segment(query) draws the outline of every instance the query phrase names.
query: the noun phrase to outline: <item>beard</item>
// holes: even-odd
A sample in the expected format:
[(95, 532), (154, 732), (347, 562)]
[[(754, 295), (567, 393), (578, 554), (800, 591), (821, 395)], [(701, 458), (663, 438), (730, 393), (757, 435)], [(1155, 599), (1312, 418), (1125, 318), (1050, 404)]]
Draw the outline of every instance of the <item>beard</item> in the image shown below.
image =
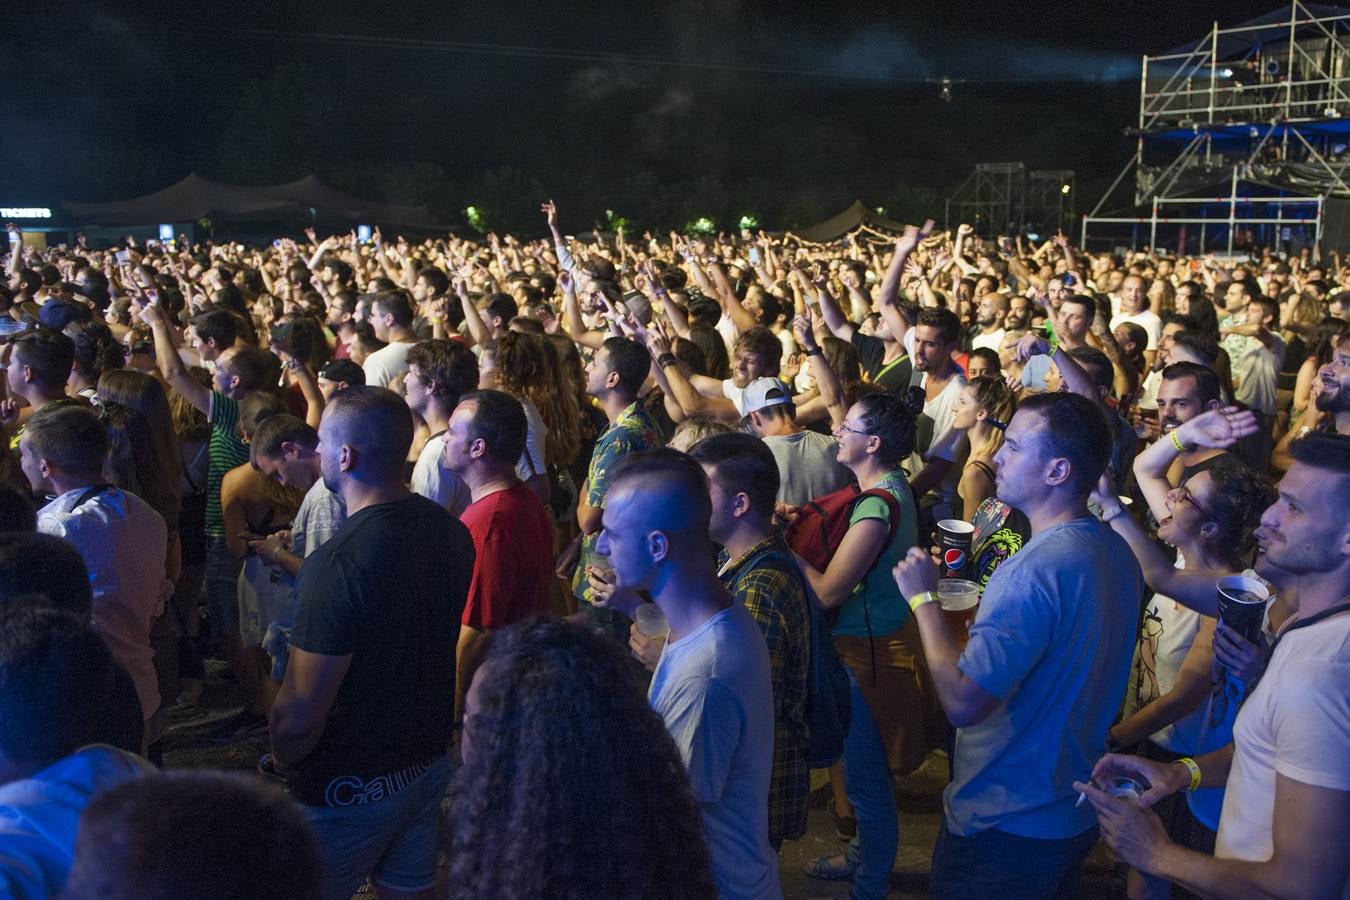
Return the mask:
[(1335, 414), (1350, 411), (1350, 393), (1338, 388), (1332, 393), (1321, 393), (1315, 399), (1314, 405), (1318, 411)]

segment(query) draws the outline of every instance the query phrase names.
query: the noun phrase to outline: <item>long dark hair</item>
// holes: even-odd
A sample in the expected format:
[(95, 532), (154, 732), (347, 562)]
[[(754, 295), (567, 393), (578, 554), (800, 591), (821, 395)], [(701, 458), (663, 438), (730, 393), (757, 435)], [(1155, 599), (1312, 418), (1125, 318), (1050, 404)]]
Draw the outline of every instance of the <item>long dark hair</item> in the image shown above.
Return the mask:
[(634, 665), (614, 645), (578, 626), (540, 618), (512, 626), (495, 635), (485, 655), (473, 689), (476, 710), (465, 721), (466, 759), (456, 776), (449, 822), (453, 831), (449, 879), (453, 897), (578, 898), (711, 897), (715, 893), (698, 812), (680, 756), (660, 717), (648, 705)]
[(169, 403), (161, 384), (151, 376), (129, 369), (115, 369), (103, 373), (98, 382), (97, 396), (102, 406), (104, 422), (109, 431), (110, 445), (105, 472), (112, 482), (140, 497), (163, 516), (171, 534), (176, 531), (181, 503), (179, 479), (182, 471), (181, 445), (174, 427)]

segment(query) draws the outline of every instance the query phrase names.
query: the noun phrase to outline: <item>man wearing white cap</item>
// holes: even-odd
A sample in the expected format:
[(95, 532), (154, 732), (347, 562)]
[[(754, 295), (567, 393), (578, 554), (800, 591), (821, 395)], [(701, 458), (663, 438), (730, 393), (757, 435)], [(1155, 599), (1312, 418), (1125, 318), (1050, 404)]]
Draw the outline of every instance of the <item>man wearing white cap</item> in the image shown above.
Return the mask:
[(765, 442), (772, 452), (779, 468), (781, 481), (777, 501), (792, 506), (797, 506), (846, 486), (851, 476), (849, 471), (837, 461), (837, 444), (832, 438), (800, 427), (795, 422), (795, 408), (788, 385), (778, 378), (762, 377), (749, 382), (741, 397), (740, 410), (747, 419), (751, 430)]

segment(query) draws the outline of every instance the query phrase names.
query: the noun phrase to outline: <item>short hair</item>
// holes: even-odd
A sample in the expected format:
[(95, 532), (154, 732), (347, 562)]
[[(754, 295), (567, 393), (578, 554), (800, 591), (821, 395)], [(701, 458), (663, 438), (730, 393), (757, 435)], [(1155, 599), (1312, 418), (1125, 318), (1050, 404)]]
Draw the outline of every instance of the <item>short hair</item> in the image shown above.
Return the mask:
[(1278, 300), (1259, 294), (1250, 298), (1249, 304), (1255, 304), (1261, 306), (1272, 319), (1272, 327), (1278, 327), (1280, 319), (1280, 310)]
[[(708, 478), (702, 467), (687, 454), (667, 447), (630, 453), (623, 457), (614, 468), (609, 490), (610, 496), (621, 483), (633, 480), (641, 481), (643, 495), (656, 494), (672, 499), (679, 498), (687, 504), (683, 521), (672, 521), (669, 527), (676, 531), (701, 530), (705, 535), (711, 515), (711, 502), (708, 487)], [(665, 509), (670, 512), (677, 512), (676, 505), (667, 503)]]
[(358, 460), (358, 466), (389, 476), (397, 474), (400, 478), (413, 438), (412, 420), (407, 406), (403, 399), (389, 389), (362, 384), (337, 392), (328, 403), (325, 415), (334, 417), (342, 443), (351, 445), (364, 460)]
[(499, 318), (504, 322), (508, 322), (519, 314), (519, 307), (515, 300), (507, 293), (496, 293), (490, 296), (484, 308), (491, 318)]
[(39, 328), (21, 335), (13, 341), (13, 365), (30, 368), (39, 383), (49, 387), (64, 385), (71, 373), (75, 358), (75, 346), (73, 341), (62, 332), (46, 328)]
[(1071, 293), (1065, 295), (1061, 302), (1061, 306), (1072, 303), (1081, 306), (1085, 309), (1087, 317), (1091, 319), (1095, 316), (1096, 308), (1096, 304), (1094, 300), (1091, 296), (1084, 294), (1075, 294)]
[(1087, 373), (1097, 388), (1104, 388), (1109, 392), (1113, 385), (1114, 379), (1114, 368), (1109, 358), (1101, 351), (1091, 347), (1084, 346), (1065, 350)]
[(1187, 361), (1179, 361), (1168, 365), (1161, 372), (1161, 378), (1166, 381), (1173, 381), (1188, 377), (1194, 379), (1201, 405), (1206, 406), (1221, 399), (1219, 376), (1208, 367)]
[(433, 396), (444, 401), (451, 407), (465, 394), (475, 389), (479, 380), (478, 360), (470, 349), (461, 342), (444, 339), (431, 339), (416, 343), (409, 349), (406, 359), (408, 366), (417, 365), (422, 381), (430, 381), (434, 384)]
[(633, 341), (620, 337), (612, 337), (605, 340), (602, 347), (606, 351), (609, 371), (618, 373), (619, 377), (620, 387), (625, 393), (636, 396), (640, 391), (650, 370), (651, 358), (647, 350)]
[(1232, 281), (1224, 288), (1225, 292), (1230, 287), (1235, 284), (1239, 287), (1239, 290), (1247, 296), (1249, 302), (1259, 299), (1261, 295), (1256, 284), (1252, 279), (1248, 278), (1240, 281)]
[(216, 346), (224, 349), (232, 346), (237, 339), (238, 332), (236, 320), (233, 314), (225, 309), (215, 309), (200, 313), (189, 321), (202, 343), (213, 339)]
[(326, 256), (319, 264), (318, 269), (328, 269), (332, 274), (334, 279), (343, 284), (351, 282), (354, 276), (354, 272), (351, 266), (346, 262), (331, 256)]
[(947, 344), (953, 344), (959, 340), (961, 333), (961, 326), (959, 318), (951, 310), (934, 307), (924, 307), (919, 310), (915, 326), (925, 326), (937, 329), (941, 340)]
[(120, 368), (125, 362), (126, 348), (114, 338), (108, 326), (102, 322), (91, 319), (72, 322), (64, 332), (72, 341), (74, 357), (83, 372), (96, 381), (104, 371)]
[(417, 271), (416, 277), (425, 281), (433, 294), (438, 295), (445, 293), (450, 286), (450, 281), (445, 272), (433, 266), (425, 266)]
[(109, 440), (105, 427), (96, 414), (88, 408), (71, 403), (47, 404), (28, 419), (25, 435), (34, 456), (45, 460), (63, 471), (85, 475), (102, 473), (109, 446)]
[(74, 848), (74, 861), (62, 896), (74, 900), (162, 900), (191, 896), (203, 900), (217, 900), (245, 896), (268, 900), (321, 897), (323, 886), (321, 853), (312, 829), (298, 805), (277, 786), (235, 773), (191, 770), (153, 773), (109, 788), (94, 797), (81, 817)]
[(735, 342), (735, 350), (738, 352), (743, 350), (760, 356), (767, 361), (765, 374), (777, 376), (781, 368), (782, 344), (778, 337), (767, 327), (760, 325), (751, 328), (741, 333)]
[(875, 392), (858, 397), (857, 404), (861, 411), (859, 421), (865, 434), (880, 438), (881, 447), (877, 455), (879, 460), (886, 465), (896, 465), (915, 451), (917, 420), (923, 408), (924, 392), (922, 388), (913, 387), (902, 393)]
[(1187, 330), (1177, 334), (1173, 338), (1173, 347), (1178, 347), (1190, 352), (1211, 366), (1218, 360), (1219, 345), (1217, 339), (1209, 333), (1198, 330)]
[(286, 443), (298, 444), (309, 450), (317, 449), (319, 441), (317, 432), (303, 420), (290, 414), (280, 413), (264, 418), (253, 433), (250, 447), (252, 459), (256, 462), (260, 457), (274, 459), (282, 456), (282, 445)]
[(1019, 410), (1040, 414), (1045, 426), (1037, 430), (1044, 455), (1049, 458), (1063, 457), (1069, 460), (1071, 468), (1070, 488), (1076, 496), (1087, 498), (1108, 466), (1112, 450), (1112, 435), (1104, 414), (1097, 403), (1074, 393), (1043, 393), (1030, 396), (1020, 403)]
[(768, 517), (772, 516), (781, 480), (779, 468), (772, 452), (764, 441), (746, 432), (730, 432), (710, 436), (695, 444), (688, 454), (697, 462), (714, 471), (713, 477), (728, 494), (744, 492), (750, 500), (752, 509)]
[(16, 532), (34, 532), (36, 528), (36, 511), (30, 492), (19, 488), (7, 482), (0, 482), (0, 534)]
[(406, 294), (399, 290), (377, 292), (372, 301), (372, 311), (377, 315), (387, 315), (391, 316), (396, 326), (407, 327), (412, 325), (414, 318), (414, 313), (410, 302)]
[(27, 602), (0, 603), (0, 720), (6, 724), (0, 731), (0, 752), (21, 766), (41, 769), (97, 739), (100, 725), (106, 720), (105, 710), (117, 704), (117, 664), (100, 635), (88, 624), (64, 612)]
[(79, 550), (70, 542), (62, 538), (37, 532), (11, 532), (0, 535), (0, 606), (12, 602), (14, 598), (42, 596), (42, 605), (68, 614), (82, 621), (89, 621), (92, 608), (92, 590), (87, 569)]
[(486, 445), (488, 455), (496, 462), (509, 465), (517, 463), (525, 451), (528, 432), (528, 421), (521, 401), (508, 393), (495, 390), (480, 390), (467, 394), (461, 399), (461, 403), (473, 402), (477, 404), (473, 416), (468, 424), (468, 437), (469, 441), (482, 439)]
[(239, 386), (245, 391), (256, 391), (276, 382), (279, 371), (279, 359), (269, 351), (251, 345), (235, 348), (223, 365), (228, 375), (239, 378)]
[(1292, 442), (1289, 446), (1289, 453), (1294, 461), (1326, 471), (1336, 476), (1336, 505), (1343, 509), (1350, 504), (1350, 435), (1343, 435), (1326, 432), (1312, 432)]

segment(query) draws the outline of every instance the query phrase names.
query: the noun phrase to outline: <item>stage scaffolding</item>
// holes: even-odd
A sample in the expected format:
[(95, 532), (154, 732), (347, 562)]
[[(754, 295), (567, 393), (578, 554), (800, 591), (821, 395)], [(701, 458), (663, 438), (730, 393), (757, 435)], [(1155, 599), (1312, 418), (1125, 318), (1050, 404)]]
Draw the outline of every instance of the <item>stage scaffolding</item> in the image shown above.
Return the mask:
[[(1350, 196), (1350, 10), (1296, 2), (1239, 26), (1223, 29), (1216, 22), (1206, 36), (1168, 53), (1142, 58), (1136, 152), (1082, 223), (1080, 241), (1157, 246), (1159, 242), (1185, 252), (1226, 249), (1230, 254), (1248, 242), (1280, 247), (1310, 244), (1322, 238), (1326, 198)], [(1132, 184), (1132, 197), (1121, 189)]]
[(1027, 233), (1050, 234), (1072, 222), (1074, 174), (1072, 170), (1027, 170), (1022, 162), (977, 163), (972, 173), (946, 202), (944, 227), (951, 228), (962, 222), (972, 224), (978, 234), (987, 237)]

